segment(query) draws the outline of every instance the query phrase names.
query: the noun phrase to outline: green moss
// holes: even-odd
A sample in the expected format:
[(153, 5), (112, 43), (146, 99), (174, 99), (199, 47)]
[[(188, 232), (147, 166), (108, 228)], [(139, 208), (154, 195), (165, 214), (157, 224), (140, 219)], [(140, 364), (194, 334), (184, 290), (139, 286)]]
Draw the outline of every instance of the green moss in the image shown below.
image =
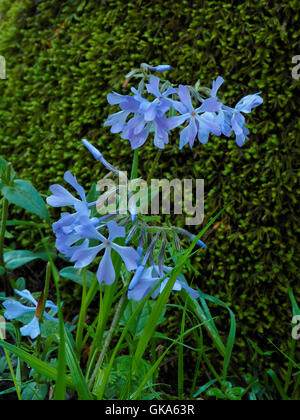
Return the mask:
[[(79, 140), (84, 137), (96, 142), (109, 160), (129, 171), (131, 159), (129, 144), (110, 134), (102, 124), (111, 111), (105, 96), (114, 89), (122, 93), (123, 75), (143, 62), (172, 64), (173, 69), (169, 74), (171, 80), (182, 83), (194, 83), (199, 77), (204, 85), (209, 85), (218, 74), (227, 79), (222, 91), (228, 104), (232, 104), (246, 94), (261, 91), (265, 104), (249, 117), (250, 141), (240, 150), (232, 139), (212, 138), (207, 146), (196, 145), (193, 150), (177, 151), (178, 138), (173, 137), (163, 156), (158, 173), (181, 177), (203, 177), (206, 182), (206, 215), (211, 216), (226, 204), (233, 202), (223, 218), (223, 225), (207, 237), (208, 252), (194, 261), (202, 275), (194, 281), (206, 292), (218, 296), (229, 304), (236, 313), (241, 336), (247, 336), (266, 345), (268, 337), (279, 345), (289, 342), (291, 311), (287, 295), (287, 283), (291, 284), (299, 296), (300, 290), (298, 283), (299, 249), (296, 235), (299, 224), (299, 207), (296, 197), (299, 192), (297, 165), (299, 161), (299, 110), (300, 106), (299, 83), (291, 78), (292, 57), (299, 53), (299, 1), (282, 2), (240, 1), (238, 5), (230, 1), (205, 0), (172, 2), (146, 0), (125, 2), (120, 0), (93, 1), (81, 0), (22, 1), (2, 0), (0, 7), (0, 54), (6, 57), (8, 80), (1, 81), (0, 122), (1, 154), (12, 161), (15, 168), (46, 194), (50, 183), (61, 182), (65, 170), (72, 169), (82, 182), (90, 182), (92, 176), (96, 181), (102, 170), (82, 148)], [(156, 151), (150, 143), (143, 150), (142, 169), (146, 170)], [(246, 357), (244, 352), (239, 356), (242, 363)]]

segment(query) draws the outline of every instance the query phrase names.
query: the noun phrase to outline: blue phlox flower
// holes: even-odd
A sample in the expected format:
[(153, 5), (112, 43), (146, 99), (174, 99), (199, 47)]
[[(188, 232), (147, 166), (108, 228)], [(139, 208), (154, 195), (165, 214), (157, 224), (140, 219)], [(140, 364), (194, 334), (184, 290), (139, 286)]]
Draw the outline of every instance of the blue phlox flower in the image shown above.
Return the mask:
[(224, 82), (224, 78), (223, 78), (220, 76), (218, 76), (216, 80), (213, 81), (213, 84), (211, 92), (211, 97), (217, 97), (217, 95), (218, 91)]
[(128, 271), (131, 271), (136, 269), (140, 258), (137, 252), (131, 247), (120, 246), (113, 242), (116, 238), (125, 238), (125, 228), (120, 226), (114, 221), (108, 221), (107, 226), (109, 231), (109, 235), (108, 239), (101, 234), (93, 225), (89, 223), (85, 224), (85, 220), (81, 220), (81, 224), (76, 229), (80, 236), (89, 239), (97, 239), (101, 244), (94, 247), (89, 247), (86, 245), (73, 253), (71, 261), (75, 263), (75, 268), (80, 268), (88, 266), (102, 250), (105, 250), (104, 254), (99, 265), (97, 273), (97, 277), (100, 284), (104, 281), (107, 285), (111, 285), (115, 279), (115, 272), (111, 257), (111, 252), (113, 248), (121, 257)]
[(121, 111), (110, 115), (104, 124), (104, 126), (111, 126), (111, 133), (118, 133), (122, 132), (126, 124), (128, 116), (132, 113), (137, 113), (140, 106), (140, 102), (132, 96), (126, 95), (121, 95), (115, 92), (111, 93), (113, 94), (108, 94), (107, 98), (108, 102), (112, 105), (120, 105)]
[[(33, 340), (37, 338), (40, 334), (40, 325), (39, 320), (36, 314), (38, 305), (38, 302), (34, 298), (32, 294), (27, 290), (19, 291), (15, 289), (15, 293), (28, 302), (33, 306), (26, 306), (15, 300), (6, 300), (2, 304), (6, 310), (4, 316), (7, 320), (11, 320), (19, 318), (26, 314), (30, 313), (34, 314), (33, 319), (26, 325), (20, 329), (22, 336), (29, 336)], [(58, 307), (51, 301), (46, 301), (45, 309), (50, 309), (55, 315), (58, 311)], [(45, 311), (44, 316), (46, 319), (54, 321), (59, 321), (51, 316)]]
[(140, 262), (138, 267), (129, 285), (129, 290), (133, 290), (139, 281), (145, 270), (146, 265), (151, 255), (153, 256), (153, 251), (158, 240), (160, 236), (160, 233), (158, 232), (152, 241), (146, 252), (145, 256), (143, 257), (142, 258), (143, 252), (144, 239), (145, 240), (143, 233), (141, 236), (138, 250), (138, 254), (140, 257)]
[[(154, 131), (154, 143), (156, 147), (163, 149), (168, 142), (169, 122), (165, 114), (169, 110), (172, 105), (172, 101), (167, 97), (177, 91), (171, 87), (162, 93), (159, 88), (159, 84), (160, 80), (156, 77), (152, 77), (149, 84), (146, 86), (149, 93), (153, 94), (157, 98), (151, 102), (144, 98), (134, 87), (132, 90), (133, 96), (125, 95), (120, 95), (114, 92), (108, 95), (108, 102), (113, 105), (119, 104), (122, 111), (111, 115), (105, 123), (104, 126), (111, 126), (111, 132), (116, 133), (122, 132), (121, 138), (130, 141), (132, 149), (136, 149), (140, 147), (146, 142), (151, 130)], [(127, 121), (130, 114), (133, 114), (132, 118)]]
[(76, 246), (72, 246), (82, 239), (81, 235), (79, 235), (77, 231), (77, 227), (81, 225), (81, 221), (84, 216), (86, 224), (88, 220), (93, 226), (97, 227), (101, 219), (95, 218), (90, 218), (91, 210), (86, 210), (88, 211), (83, 210), (82, 212), (78, 211), (78, 212), (72, 214), (68, 213), (63, 213), (60, 220), (53, 224), (53, 230), (56, 235), (56, 247), (58, 251), (65, 255), (67, 258), (71, 258), (74, 252), (79, 249), (87, 247), (85, 241), (80, 245)]
[[(84, 189), (78, 183), (75, 176), (73, 176), (70, 172), (66, 172), (64, 178), (76, 191), (81, 199), (81, 200), (75, 197), (61, 185), (52, 185), (50, 189), (53, 195), (47, 198), (47, 203), (54, 207), (59, 207), (70, 206), (75, 208), (75, 213), (66, 212), (61, 214), (61, 219), (53, 224), (53, 230), (56, 236), (56, 248), (69, 259), (78, 248), (71, 246), (82, 239), (75, 229), (80, 223), (80, 221), (83, 217), (96, 227), (99, 223), (99, 218), (91, 218), (91, 212), (90, 207), (94, 206), (97, 203), (88, 203), (86, 197)], [(85, 242), (78, 247), (86, 247)]]
[(263, 103), (263, 99), (260, 95), (260, 93), (256, 93), (258, 94), (249, 95), (241, 99), (237, 104), (234, 109), (223, 105), (223, 123), (226, 125), (230, 124), (236, 136), (236, 141), (239, 147), (243, 146), (244, 142), (248, 139), (249, 131), (246, 126), (245, 117), (241, 114), (244, 113), (249, 114), (252, 110), (254, 108), (259, 106)]
[(251, 113), (252, 109), (259, 106), (263, 103), (263, 98), (259, 95), (262, 93), (258, 93), (256, 94), (248, 95), (240, 100), (237, 104), (235, 108), (236, 111), (246, 113)]
[(192, 148), (197, 135), (200, 143), (206, 143), (210, 134), (220, 135), (221, 131), (215, 119), (216, 115), (215, 113), (220, 110), (222, 105), (215, 96), (204, 100), (200, 107), (194, 109), (189, 89), (185, 86), (179, 84), (178, 95), (180, 99), (180, 102), (174, 102), (173, 105), (176, 110), (183, 115), (172, 117), (169, 120), (169, 127), (172, 129), (187, 122), (187, 126), (180, 132), (180, 150), (188, 143)]
[(236, 142), (239, 147), (243, 146), (244, 142), (248, 139), (249, 131), (246, 126), (246, 124), (245, 117), (239, 112), (234, 111), (233, 115), (231, 120), (232, 128), (236, 136)]
[(157, 113), (165, 114), (169, 110), (172, 105), (173, 101), (167, 97), (171, 95), (177, 94), (177, 90), (170, 86), (164, 91), (162, 93), (159, 86), (160, 82), (160, 79), (153, 76), (150, 80), (149, 84), (146, 85), (146, 88), (149, 94), (151, 94), (157, 98), (152, 102), (145, 103), (140, 105), (140, 111), (144, 112), (145, 121), (151, 121), (155, 119)]
[(65, 181), (73, 187), (79, 195), (81, 199), (75, 198), (72, 194), (59, 184), (51, 185), (50, 190), (53, 195), (47, 198), (47, 202), (50, 206), (55, 207), (59, 207), (72, 206), (76, 207), (79, 204), (84, 203), (88, 206), (87, 202), (85, 192), (82, 186), (79, 185), (75, 176), (72, 175), (70, 171), (67, 171), (64, 176)]
[(172, 105), (173, 102), (166, 97), (177, 91), (170, 87), (166, 92), (161, 93), (159, 89), (159, 78), (152, 77), (149, 84), (147, 86), (148, 91), (153, 94), (157, 98), (151, 102), (141, 96), (139, 92), (134, 87), (132, 90), (134, 97), (140, 104), (139, 109), (125, 127), (122, 134), (122, 138), (130, 141), (132, 149), (136, 149), (142, 146), (146, 142), (151, 130), (154, 131), (154, 145), (162, 150), (168, 142), (168, 134), (170, 130), (169, 124), (169, 120), (165, 115)]
[[(128, 298), (137, 301), (144, 299), (163, 278), (172, 270), (170, 267), (164, 266), (163, 267), (162, 273), (157, 265), (153, 265), (153, 266), (146, 268), (143, 272), (139, 277), (138, 281), (133, 288), (128, 291)], [(198, 298), (199, 296), (198, 292), (188, 286), (178, 277), (173, 287), (173, 291), (179, 291), (184, 289), (190, 294), (192, 298)], [(169, 280), (168, 276), (158, 287), (153, 293), (151, 297), (154, 299), (163, 291)]]
[(146, 122), (143, 115), (138, 115), (132, 118), (128, 123), (123, 132), (122, 138), (130, 141), (131, 147), (134, 150), (144, 145), (149, 136), (151, 128), (154, 132), (154, 145), (162, 150), (169, 141), (169, 137), (168, 134), (170, 130), (168, 120), (164, 115), (158, 113), (153, 121)]

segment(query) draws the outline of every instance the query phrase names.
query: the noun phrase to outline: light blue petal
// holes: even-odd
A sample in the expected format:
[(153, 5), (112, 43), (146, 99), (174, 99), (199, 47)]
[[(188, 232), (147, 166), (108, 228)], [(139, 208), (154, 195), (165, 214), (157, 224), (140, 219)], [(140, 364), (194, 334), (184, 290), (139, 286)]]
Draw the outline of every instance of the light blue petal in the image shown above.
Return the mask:
[(45, 307), (46, 309), (50, 309), (54, 314), (57, 314), (58, 310), (58, 306), (56, 305), (51, 301), (48, 301), (47, 299)]
[(189, 89), (185, 86), (183, 85), (179, 85), (178, 92), (179, 97), (181, 101), (185, 106), (188, 112), (190, 112), (190, 113), (194, 111), (194, 107), (193, 107), (190, 93)]
[(145, 121), (150, 122), (148, 121), (153, 121), (155, 119), (159, 105), (158, 103), (152, 102), (149, 107), (145, 113), (144, 116)]
[(185, 289), (190, 295), (191, 297), (195, 299), (199, 298), (199, 294), (198, 291), (195, 290), (185, 284), (184, 282), (178, 281), (179, 284), (180, 282), (181, 287)]
[(107, 225), (109, 232), (109, 239), (110, 241), (114, 241), (117, 238), (124, 238), (126, 235), (126, 231), (124, 227), (120, 226), (115, 222), (117, 221), (111, 221), (107, 223)]
[(115, 134), (116, 133), (118, 133), (122, 131), (126, 123), (126, 121), (130, 113), (129, 111), (121, 111), (119, 112), (114, 114), (109, 117), (104, 124), (104, 126), (111, 126), (111, 132)]
[(190, 130), (189, 126), (187, 126), (181, 131), (180, 136), (180, 144), (179, 149), (181, 150), (189, 141), (189, 136)]
[(199, 108), (197, 108), (195, 112), (197, 113), (202, 112), (216, 112), (221, 109), (222, 104), (219, 102), (218, 102), (217, 98), (213, 97), (206, 99)]
[(107, 248), (101, 261), (99, 265), (98, 271), (97, 274), (97, 278), (100, 285), (103, 281), (108, 285), (112, 285), (115, 280), (115, 272), (113, 264), (111, 258), (111, 248)]
[(160, 65), (153, 67), (149, 67), (149, 70), (154, 71), (162, 72), (169, 71), (172, 67), (169, 65)]
[(168, 144), (169, 139), (168, 136), (168, 132), (157, 123), (155, 121), (154, 125), (155, 129), (154, 142), (155, 146), (161, 149), (164, 149), (165, 145)]
[(131, 290), (128, 291), (128, 299), (131, 299), (135, 301), (139, 301), (145, 298), (155, 285), (149, 287), (149, 285), (148, 283), (140, 282)]
[(236, 106), (235, 109), (240, 112), (249, 113), (251, 112), (253, 108), (257, 107), (263, 103), (264, 102), (262, 97), (258, 96), (261, 94), (252, 94), (254, 95), (249, 95), (241, 99)]
[(144, 272), (145, 268), (144, 266), (139, 266), (136, 271), (131, 281), (129, 286), (129, 290), (131, 290), (135, 288), (140, 279)]
[(53, 195), (47, 198), (47, 202), (50, 206), (55, 207), (74, 206), (79, 200), (77, 199), (63, 187), (61, 185), (55, 184), (50, 187), (50, 191), (51, 191)]
[(3, 306), (6, 310), (4, 314), (4, 317), (8, 320), (10, 320), (18, 318), (29, 312), (34, 312), (37, 310), (34, 308), (26, 307), (19, 302), (14, 300), (8, 300), (3, 302)]
[(71, 260), (73, 262), (77, 261), (76, 262), (74, 267), (77, 268), (81, 268), (86, 267), (93, 262), (93, 261), (96, 257), (100, 251), (104, 249), (104, 245), (100, 245), (100, 246), (88, 248), (86, 249), (80, 249), (73, 254)]
[(217, 93), (219, 89), (224, 82), (224, 80), (220, 75), (214, 82), (213, 80), (213, 85), (212, 89), (211, 94), (212, 97), (216, 97), (217, 95)]
[(77, 192), (82, 200), (82, 201), (86, 202), (86, 197), (85, 192), (83, 187), (79, 185), (75, 176), (74, 177), (70, 171), (67, 171), (64, 176), (65, 181), (69, 183)]
[(126, 96), (118, 94), (119, 93), (114, 92), (112, 93), (107, 95), (107, 99), (109, 104), (114, 105), (115, 105), (119, 104), (125, 100), (126, 100)]
[(38, 304), (38, 303), (30, 292), (31, 291), (26, 290), (20, 291), (16, 289), (15, 288), (14, 292), (21, 297), (26, 300), (30, 302), (36, 307)]
[(33, 340), (37, 338), (40, 334), (40, 330), (39, 321), (37, 317), (34, 317), (32, 321), (27, 325), (21, 328), (20, 331), (23, 337), (24, 336), (31, 336), (29, 337)]
[(82, 238), (95, 239), (104, 242), (106, 241), (106, 238), (101, 234), (97, 231), (96, 227), (92, 224), (90, 219), (84, 216), (80, 218), (80, 223), (82, 223), (74, 228), (77, 234), (78, 233)]
[(150, 82), (146, 86), (148, 93), (152, 94), (156, 97), (160, 97), (161, 95), (159, 88), (160, 79), (156, 77), (152, 76), (150, 79)]
[(131, 247), (126, 247), (120, 246), (116, 244), (112, 244), (112, 248), (120, 255), (122, 259), (125, 264), (128, 271), (136, 270), (137, 269), (140, 258), (139, 254)]

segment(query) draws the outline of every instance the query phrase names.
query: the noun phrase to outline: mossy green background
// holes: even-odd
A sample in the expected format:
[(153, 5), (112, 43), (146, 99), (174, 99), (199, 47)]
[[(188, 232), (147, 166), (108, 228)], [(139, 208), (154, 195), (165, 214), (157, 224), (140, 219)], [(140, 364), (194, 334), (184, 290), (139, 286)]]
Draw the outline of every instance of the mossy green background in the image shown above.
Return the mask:
[[(169, 63), (173, 68), (168, 77), (172, 82), (194, 84), (199, 78), (204, 86), (209, 86), (219, 74), (227, 80), (221, 91), (226, 104), (234, 105), (242, 96), (260, 91), (265, 102), (247, 118), (251, 138), (241, 150), (233, 139), (212, 137), (206, 146), (196, 144), (192, 150), (177, 151), (178, 137), (174, 136), (165, 151), (156, 175), (183, 178), (204, 178), (206, 187), (206, 216), (210, 217), (227, 204), (233, 202), (222, 218), (223, 224), (206, 238), (209, 250), (194, 261), (199, 274), (195, 281), (204, 292), (219, 297), (231, 306), (237, 317), (239, 331), (240, 363), (247, 359), (245, 336), (250, 337), (264, 347), (269, 347), (268, 338), (284, 349), (291, 337), (291, 307), (287, 293), (287, 285), (291, 284), (299, 298), (299, 202), (299, 117), (300, 101), (299, 82), (292, 78), (292, 57), (300, 53), (299, 39), (300, 3), (296, 0), (286, 2), (253, 0), (249, 1), (187, 0), (168, 2), (161, 0), (126, 1), (114, 0), (99, 1), (77, 0), (0, 0), (0, 54), (6, 58), (8, 80), (0, 82), (0, 154), (14, 163), (15, 169), (43, 192), (47, 193), (50, 183), (61, 182), (65, 170), (72, 170), (83, 183), (97, 180), (101, 170), (82, 148), (80, 139), (85, 137), (97, 144), (108, 160), (129, 171), (132, 157), (130, 146), (102, 125), (112, 111), (106, 100), (106, 95), (113, 90), (127, 94), (130, 88), (122, 89), (125, 74), (143, 62), (158, 64)], [(156, 151), (149, 140), (141, 153), (141, 175), (147, 171)]]

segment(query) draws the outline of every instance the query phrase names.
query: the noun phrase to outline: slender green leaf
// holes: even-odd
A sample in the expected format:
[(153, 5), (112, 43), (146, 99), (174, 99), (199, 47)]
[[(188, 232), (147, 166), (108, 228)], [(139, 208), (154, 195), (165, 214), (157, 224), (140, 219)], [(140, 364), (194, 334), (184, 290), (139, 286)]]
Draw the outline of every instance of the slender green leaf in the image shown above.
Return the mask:
[[(6, 349), (22, 359), (28, 365), (39, 373), (53, 380), (57, 380), (58, 376), (57, 369), (51, 366), (32, 355), (21, 349), (16, 347), (15, 346), (4, 341), (0, 339), (0, 346)], [(75, 390), (75, 386), (73, 380), (66, 376), (66, 382), (68, 387)]]
[(78, 394), (79, 400), (91, 400), (93, 399), (89, 391), (88, 385), (85, 379), (81, 369), (75, 353), (70, 340), (66, 331), (65, 332), (66, 354), (67, 364), (70, 370), (71, 375), (73, 379), (76, 390)]

